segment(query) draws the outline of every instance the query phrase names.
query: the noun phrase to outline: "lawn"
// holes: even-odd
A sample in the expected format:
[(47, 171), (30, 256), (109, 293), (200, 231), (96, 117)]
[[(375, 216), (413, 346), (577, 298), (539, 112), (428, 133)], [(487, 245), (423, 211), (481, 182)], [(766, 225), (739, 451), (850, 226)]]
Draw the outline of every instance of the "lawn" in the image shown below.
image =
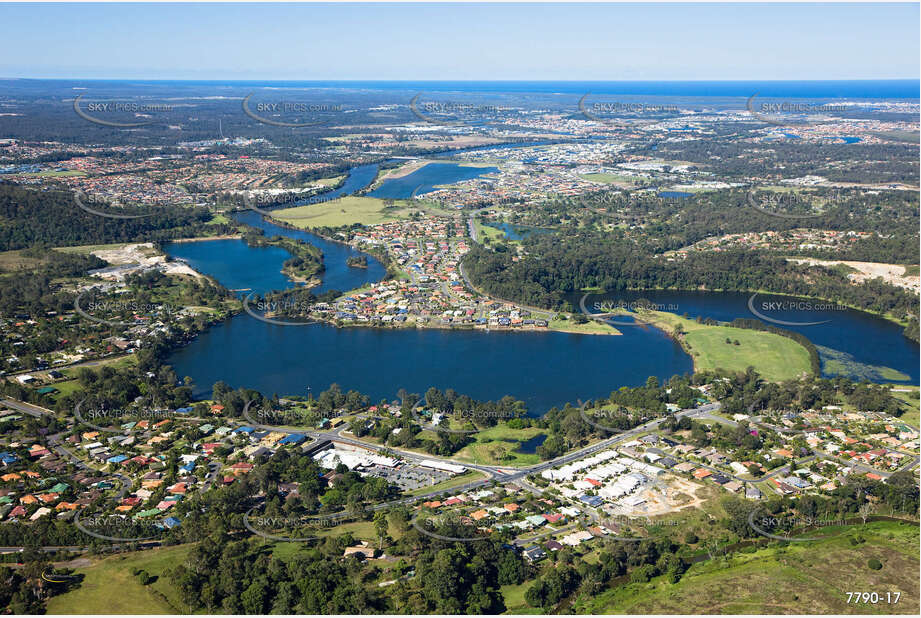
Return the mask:
[(495, 239), (501, 240), (505, 237), (505, 233), (500, 229), (484, 224), (480, 219), (475, 217), (474, 220), (474, 225), (479, 241), (484, 244)]
[(333, 186), (337, 184), (344, 179), (344, 176), (337, 176), (333, 177), (320, 179), (313, 181), (313, 184), (318, 184), (325, 187), (329, 187)]
[(82, 387), (77, 379), (70, 380), (67, 380), (55, 383), (51, 385), (59, 391), (51, 396), (57, 401), (58, 398), (68, 396), (82, 389)]
[(79, 170), (66, 170), (62, 171), (54, 170), (46, 170), (46, 171), (22, 174), (23, 176), (34, 177), (68, 177), (85, 176), (86, 172)]
[[(328, 528), (322, 529), (317, 532), (316, 536), (320, 537), (333, 536), (339, 536), (350, 532), (354, 538), (371, 542), (376, 547), (379, 541), (379, 538), (373, 521), (353, 521)], [(388, 524), (388, 535), (397, 540), (402, 537), (403, 532)]]
[[(921, 422), (919, 419), (919, 386), (897, 385), (893, 385), (893, 389), (900, 389), (900, 391), (892, 391), (892, 395), (907, 405), (907, 410), (900, 418), (914, 427), (918, 427)], [(899, 392), (906, 389), (910, 392)]]
[(77, 365), (59, 369), (60, 372), (69, 378), (75, 377), (81, 368), (89, 368), (95, 370), (103, 366), (111, 366), (114, 368), (122, 368), (137, 363), (137, 357), (133, 354), (121, 354), (123, 355), (111, 356), (100, 359), (84, 361)]
[(474, 436), (480, 441), (506, 440), (517, 441), (525, 441), (547, 431), (548, 430), (535, 427), (524, 427), (520, 429), (511, 428), (506, 425), (504, 420), (500, 424), (484, 429)]
[(580, 334), (619, 335), (623, 334), (616, 328), (606, 323), (595, 320), (590, 320), (585, 323), (578, 323), (573, 320), (561, 319), (555, 317), (548, 322), (548, 329), (555, 331)]
[(224, 214), (216, 214), (205, 224), (209, 225), (228, 224), (232, 221)]
[(478, 442), (466, 446), (456, 453), (455, 459), (462, 462), (466, 461), (477, 464), (486, 465), (498, 465), (521, 466), (534, 465), (540, 462), (539, 457), (535, 454), (518, 453), (517, 449), (521, 446), (519, 442), (507, 442), (499, 440)]
[(538, 435), (546, 433), (545, 429), (530, 427), (519, 429), (512, 429), (503, 424), (488, 428), (474, 435), (475, 442), (464, 447), (454, 455), (455, 459), (483, 465), (503, 465), (518, 466), (533, 465), (539, 463), (539, 458), (536, 454), (518, 453), (521, 443)]
[(273, 211), (273, 217), (300, 228), (336, 227), (358, 223), (365, 225), (374, 225), (398, 220), (403, 217), (410, 204), (404, 201), (397, 201), (394, 207), (388, 209), (385, 200), (367, 197), (349, 196), (330, 201)]
[[(785, 547), (774, 544), (751, 553), (735, 553), (730, 557), (694, 564), (676, 584), (668, 583), (663, 576), (647, 583), (632, 583), (606, 591), (593, 597), (583, 596), (573, 605), (573, 613), (687, 614), (702, 613), (755, 614), (759, 613), (852, 614), (882, 613), (917, 614), (919, 609), (918, 526), (878, 521), (864, 526), (852, 526), (843, 534), (815, 542), (789, 544)], [(875, 591), (885, 598), (886, 591), (901, 591), (899, 605), (860, 605), (847, 603), (849, 591)], [(867, 564), (872, 557), (884, 564), (880, 571), (871, 570)], [(860, 534), (867, 542), (852, 545), (850, 540)]]
[(538, 614), (542, 612), (539, 609), (530, 607), (526, 602), (524, 597), (527, 589), (533, 585), (533, 581), (526, 581), (525, 583), (514, 585), (505, 585), (500, 587), (500, 593), (502, 594), (507, 613), (512, 614)]
[(130, 365), (136, 363), (137, 359), (134, 355), (128, 355), (116, 356), (89, 362), (93, 365), (77, 366), (57, 369), (68, 379), (50, 384), (59, 391), (52, 395), (55, 401), (59, 398), (73, 393), (83, 389), (76, 377), (81, 368), (86, 368), (96, 371), (102, 366), (110, 366), (114, 368), (122, 368)]
[(633, 184), (637, 182), (638, 178), (634, 176), (616, 174), (606, 173), (591, 173), (587, 174), (582, 174), (581, 177), (591, 182), (595, 182), (607, 184), (622, 184), (624, 183)]
[[(372, 541), (376, 544), (378, 539), (373, 521), (353, 521), (330, 527), (302, 532), (290, 533), (290, 537), (305, 537), (312, 536), (321, 538), (332, 535), (337, 536), (350, 532), (355, 539)], [(280, 558), (287, 559), (291, 557), (306, 545), (302, 542), (276, 542), (265, 540), (272, 545), (272, 554)], [(286, 534), (282, 531), (277, 534)]]
[[(86, 576), (79, 587), (49, 600), (47, 606), (48, 614), (170, 614), (187, 613), (188, 608), (183, 605), (176, 590), (169, 584), (166, 572), (183, 561), (193, 545), (180, 545), (116, 555), (95, 560), (91, 567), (77, 568), (75, 572)], [(131, 572), (135, 568), (142, 568), (158, 579), (145, 588)]]
[[(804, 373), (811, 373), (809, 354), (805, 347), (788, 338), (773, 333), (723, 326), (710, 326), (666, 312), (654, 311), (639, 311), (636, 316), (671, 333), (676, 325), (681, 325), (686, 334), (682, 336), (683, 343), (693, 358), (695, 371), (711, 369), (723, 369), (735, 371), (745, 371), (750, 365), (766, 380), (777, 382), (795, 378)], [(727, 338), (733, 342), (738, 341), (739, 345), (725, 342)]]

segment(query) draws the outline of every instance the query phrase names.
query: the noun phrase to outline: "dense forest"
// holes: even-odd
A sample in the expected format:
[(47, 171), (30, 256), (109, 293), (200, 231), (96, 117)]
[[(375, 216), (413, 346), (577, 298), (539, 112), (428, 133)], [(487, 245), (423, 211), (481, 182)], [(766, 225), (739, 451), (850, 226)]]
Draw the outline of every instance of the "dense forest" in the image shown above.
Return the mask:
[[(656, 254), (683, 248), (705, 239), (730, 234), (773, 231), (782, 239), (794, 230), (810, 229), (846, 232), (854, 230), (870, 232), (871, 236), (844, 243), (833, 251), (795, 246), (784, 253), (901, 264), (917, 264), (919, 260), (919, 202), (917, 193), (904, 191), (876, 192), (823, 188), (795, 194), (760, 191), (731, 190), (702, 193), (685, 198), (662, 197), (652, 193), (624, 193), (616, 191), (599, 191), (582, 195), (555, 198), (532, 207), (527, 218), (517, 222), (539, 225), (563, 225), (562, 232), (570, 233), (566, 226), (594, 227), (614, 224), (630, 230), (624, 233), (646, 251)], [(769, 212), (810, 216), (804, 220), (770, 216), (754, 208), (753, 204)]]
[(38, 266), (15, 271), (0, 278), (0, 315), (11, 316), (18, 314), (32, 315), (42, 315), (51, 311), (61, 311), (72, 308), (74, 294), (62, 291), (56, 281), (61, 278), (83, 276), (87, 270), (105, 267), (108, 263), (94, 256), (54, 251), (38, 246), (20, 251), (21, 258), (38, 260)]
[[(110, 211), (119, 214), (138, 214), (151, 215), (136, 219), (117, 219), (104, 217), (84, 211), (76, 203), (73, 194), (63, 191), (39, 190), (0, 183), (0, 251), (41, 246), (71, 246), (125, 242), (163, 241), (183, 237), (230, 233), (232, 228), (219, 224), (205, 226), (212, 216), (206, 209), (174, 206), (145, 206), (143, 210), (127, 209)], [(102, 207), (96, 209), (111, 212)]]
[(762, 291), (828, 300), (882, 314), (891, 314), (900, 319), (918, 315), (918, 298), (904, 290), (875, 279), (857, 287), (835, 269), (801, 266), (766, 252), (736, 250), (714, 253), (690, 253), (685, 260), (669, 261), (653, 257), (629, 240), (617, 235), (586, 231), (566, 235), (534, 235), (522, 242), (528, 254), (520, 259), (501, 244), (492, 249), (476, 246), (464, 257), (463, 266), (475, 285), (492, 296), (533, 306), (572, 310), (572, 298), (580, 289), (595, 288), (609, 291), (655, 289)]
[(827, 143), (817, 143), (794, 139), (773, 140), (759, 143), (740, 139), (715, 139), (709, 138), (655, 143), (655, 148), (639, 148), (636, 153), (668, 159), (695, 163), (703, 170), (715, 170), (727, 178), (747, 179), (752, 177), (767, 178), (786, 178), (809, 175), (825, 176), (828, 180), (864, 183), (917, 183), (918, 175), (917, 144), (901, 144)]

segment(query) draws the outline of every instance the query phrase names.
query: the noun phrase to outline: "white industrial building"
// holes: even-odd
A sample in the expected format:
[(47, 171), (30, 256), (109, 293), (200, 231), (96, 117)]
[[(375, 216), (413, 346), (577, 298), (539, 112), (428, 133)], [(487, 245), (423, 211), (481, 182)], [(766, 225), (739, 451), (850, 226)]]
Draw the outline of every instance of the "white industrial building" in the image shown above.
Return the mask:
[(328, 469), (334, 469), (341, 463), (351, 470), (361, 467), (369, 467), (377, 465), (391, 468), (397, 465), (398, 460), (364, 451), (342, 450), (338, 448), (334, 448), (321, 451), (314, 456), (314, 460), (318, 462), (321, 467)]
[(448, 472), (455, 474), (460, 474), (466, 471), (466, 467), (460, 465), (426, 459), (416, 462), (419, 466), (437, 470)]

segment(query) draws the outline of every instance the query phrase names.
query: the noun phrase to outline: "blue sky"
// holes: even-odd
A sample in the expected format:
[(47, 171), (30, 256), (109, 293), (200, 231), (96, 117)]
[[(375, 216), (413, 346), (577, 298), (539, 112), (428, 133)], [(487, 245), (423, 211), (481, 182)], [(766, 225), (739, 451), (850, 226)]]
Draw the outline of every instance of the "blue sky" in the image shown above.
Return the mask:
[(494, 5), (448, 4), (292, 4), (26, 5), (0, 4), (0, 77), (71, 78), (382, 80), (395, 79), (442, 80), (655, 80), (886, 79), (919, 77), (919, 4), (610, 4), (512, 4)]

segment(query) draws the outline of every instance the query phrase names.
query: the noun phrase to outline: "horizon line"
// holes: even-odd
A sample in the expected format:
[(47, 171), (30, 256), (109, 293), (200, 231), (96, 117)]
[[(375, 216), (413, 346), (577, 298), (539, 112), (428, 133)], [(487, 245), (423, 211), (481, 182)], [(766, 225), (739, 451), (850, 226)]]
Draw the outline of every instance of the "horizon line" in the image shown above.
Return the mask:
[(921, 77), (875, 78), (860, 77), (827, 79), (814, 78), (810, 79), (763, 79), (759, 78), (739, 79), (712, 78), (704, 79), (611, 79), (607, 80), (595, 79), (435, 79), (410, 78), (390, 79), (356, 78), (242, 78), (136, 77), (14, 77), (0, 76), (0, 80), (8, 81), (19, 80), (44, 81), (111, 81), (132, 80), (155, 81), (205, 81), (224, 82), (228, 81), (285, 82), (370, 82), (388, 83), (411, 82), (442, 83), (651, 83), (672, 82), (695, 83), (720, 82), (742, 83), (749, 82), (842, 82), (865, 81), (870, 82), (915, 81), (921, 82)]

